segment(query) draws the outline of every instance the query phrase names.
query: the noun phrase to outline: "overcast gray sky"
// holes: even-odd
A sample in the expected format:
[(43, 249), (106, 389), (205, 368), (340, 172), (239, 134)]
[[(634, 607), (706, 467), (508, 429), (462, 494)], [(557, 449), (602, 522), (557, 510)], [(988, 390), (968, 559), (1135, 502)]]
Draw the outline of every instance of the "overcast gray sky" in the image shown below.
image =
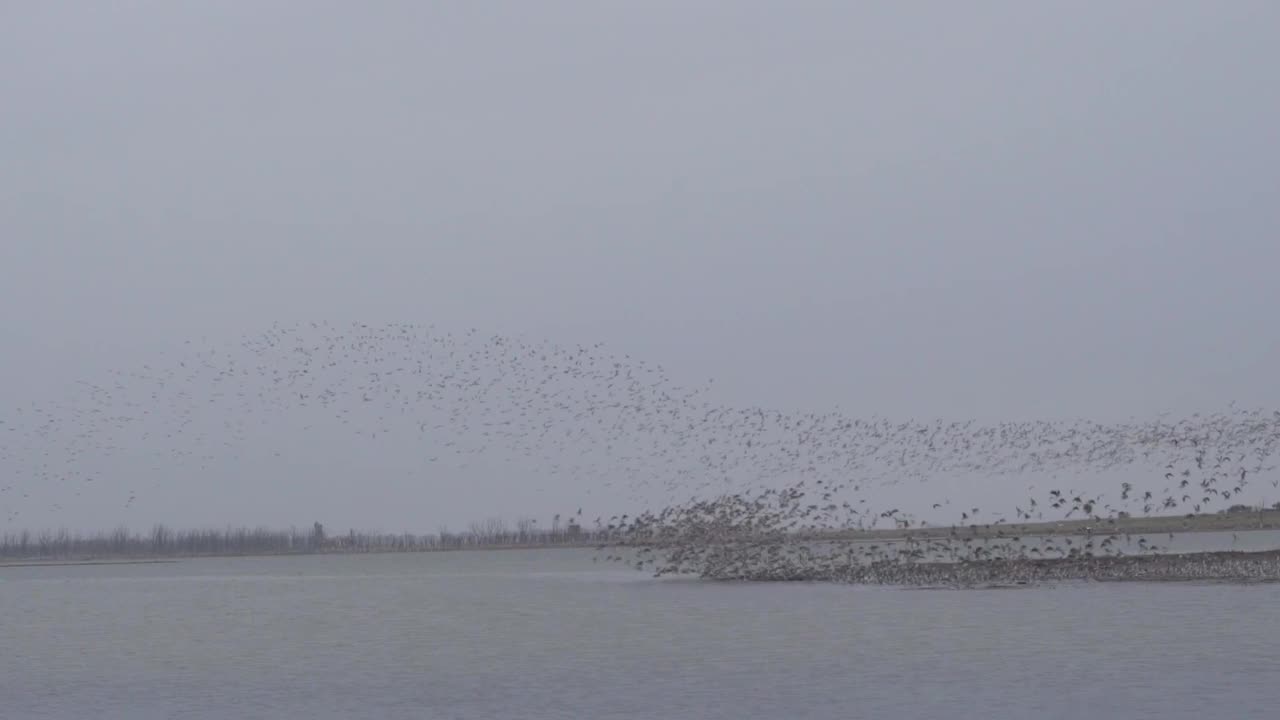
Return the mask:
[(134, 366), (188, 338), (233, 339), (279, 320), (410, 321), (609, 346), (662, 363), (679, 379), (716, 378), (717, 398), (729, 403), (908, 417), (1123, 417), (1242, 404), (1279, 406), (1280, 206), (1279, 4), (1272, 2), (731, 2), (235, 2), (5, 3), (0, 10), (0, 249), (0, 400), (16, 404), (111, 368)]

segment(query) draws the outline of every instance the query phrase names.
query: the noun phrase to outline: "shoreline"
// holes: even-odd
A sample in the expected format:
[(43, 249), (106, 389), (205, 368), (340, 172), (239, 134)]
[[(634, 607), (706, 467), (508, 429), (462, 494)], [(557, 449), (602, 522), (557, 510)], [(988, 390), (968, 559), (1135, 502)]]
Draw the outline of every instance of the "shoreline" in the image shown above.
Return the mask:
[(747, 563), (704, 563), (686, 568), (684, 572), (707, 580), (727, 582), (825, 582), (842, 584), (887, 586), (908, 589), (984, 589), (1019, 588), (1081, 582), (1114, 583), (1139, 582), (1250, 585), (1280, 583), (1280, 550), (1259, 551), (1216, 551), (1133, 555), (963, 560), (952, 562), (902, 562), (891, 560), (826, 564), (779, 562)]
[(187, 560), (210, 559), (335, 556), (404, 555), (483, 551), (501, 552), (525, 550), (595, 549), (600, 543), (544, 543), (546, 544), (443, 547), (405, 549), (373, 549), (363, 550), (329, 549), (321, 551), (291, 552), (262, 552), (174, 554), (147, 556), (101, 556), (66, 558), (16, 558), (12, 561), (0, 560), (0, 569), (8, 567), (34, 567), (68, 565), (131, 565), (181, 562)]
[[(1150, 516), (1134, 518), (1099, 518), (1028, 523), (1003, 523), (893, 528), (812, 531), (794, 534), (789, 540), (804, 542), (870, 542), (980, 538), (1012, 540), (1018, 538), (1068, 536), (1156, 535), (1186, 533), (1280, 531), (1280, 510), (1263, 510), (1254, 512), (1187, 516)], [(358, 548), (330, 547), (312, 551), (281, 552), (169, 553), (49, 557), (31, 556), (0, 559), (0, 568), (70, 565), (145, 564), (209, 558), (260, 557), (295, 557), (325, 555), (368, 555), (487, 551), (574, 549), (594, 549), (601, 545), (620, 546), (650, 544), (596, 538), (588, 541), (476, 544), (407, 548)]]
[(1268, 509), (1250, 512), (1169, 516), (1150, 516), (1119, 518), (1093, 518), (1057, 521), (977, 523), (962, 525), (924, 525), (907, 528), (855, 529), (812, 532), (802, 535), (802, 539), (858, 541), (922, 539), (944, 539), (950, 537), (1006, 538), (1016, 537), (1139, 535), (1216, 532), (1240, 532), (1280, 530), (1280, 510)]
[(1229, 584), (1234, 585), (1272, 584), (1280, 582), (1280, 550), (1261, 551), (1219, 551), (1079, 558), (1026, 559), (931, 563), (849, 569), (824, 579), (856, 584), (895, 585), (920, 588), (1016, 588), (1042, 586), (1059, 582), (1129, 583), (1133, 582)]
[(27, 560), (16, 562), (0, 562), (0, 568), (15, 567), (83, 566), (112, 565), (164, 564), (181, 562), (181, 558), (154, 558), (152, 559), (96, 559), (74, 560)]

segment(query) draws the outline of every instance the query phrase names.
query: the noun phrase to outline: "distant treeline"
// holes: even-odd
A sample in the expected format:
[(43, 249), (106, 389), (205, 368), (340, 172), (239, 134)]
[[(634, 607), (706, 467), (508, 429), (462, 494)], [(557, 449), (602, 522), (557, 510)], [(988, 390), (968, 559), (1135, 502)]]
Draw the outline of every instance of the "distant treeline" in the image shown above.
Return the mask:
[(349, 532), (331, 535), (320, 522), (307, 529), (234, 528), (197, 530), (175, 530), (159, 524), (145, 534), (124, 529), (86, 534), (64, 530), (35, 532), (25, 531), (0, 533), (0, 559), (75, 559), (176, 557), (328, 553), (401, 552), (564, 545), (589, 545), (604, 537), (603, 533), (586, 529), (573, 522), (561, 527), (558, 517), (550, 529), (538, 528), (535, 520), (523, 519), (511, 526), (499, 518), (471, 524), (466, 531), (450, 532), (446, 527), (433, 534)]

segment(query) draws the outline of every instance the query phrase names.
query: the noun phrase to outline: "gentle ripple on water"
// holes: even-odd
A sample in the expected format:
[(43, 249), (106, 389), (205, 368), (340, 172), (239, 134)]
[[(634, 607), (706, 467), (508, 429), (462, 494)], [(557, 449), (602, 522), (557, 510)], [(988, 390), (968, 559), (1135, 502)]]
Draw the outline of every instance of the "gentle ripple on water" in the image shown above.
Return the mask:
[(159, 565), (0, 568), (0, 718), (529, 718), (1091, 718), (1272, 718), (1280, 702), (1280, 585), (1074, 584), (1016, 590), (920, 591), (804, 583), (736, 584), (650, 578), (591, 561), (592, 552), (554, 551), (193, 560)]

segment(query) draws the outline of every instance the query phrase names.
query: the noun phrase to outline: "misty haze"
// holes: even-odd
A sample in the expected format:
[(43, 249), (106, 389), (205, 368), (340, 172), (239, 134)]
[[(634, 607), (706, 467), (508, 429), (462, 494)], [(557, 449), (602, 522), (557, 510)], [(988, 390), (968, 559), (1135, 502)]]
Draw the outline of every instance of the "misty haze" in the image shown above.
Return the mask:
[(470, 718), (1273, 717), (1280, 633), (1280, 328), (1280, 204), (1280, 92), (1272, 79), (1280, 6), (1265, 2), (1013, 3), (746, 2), (388, 2), (25, 3), (0, 8), (0, 354), (0, 718)]

